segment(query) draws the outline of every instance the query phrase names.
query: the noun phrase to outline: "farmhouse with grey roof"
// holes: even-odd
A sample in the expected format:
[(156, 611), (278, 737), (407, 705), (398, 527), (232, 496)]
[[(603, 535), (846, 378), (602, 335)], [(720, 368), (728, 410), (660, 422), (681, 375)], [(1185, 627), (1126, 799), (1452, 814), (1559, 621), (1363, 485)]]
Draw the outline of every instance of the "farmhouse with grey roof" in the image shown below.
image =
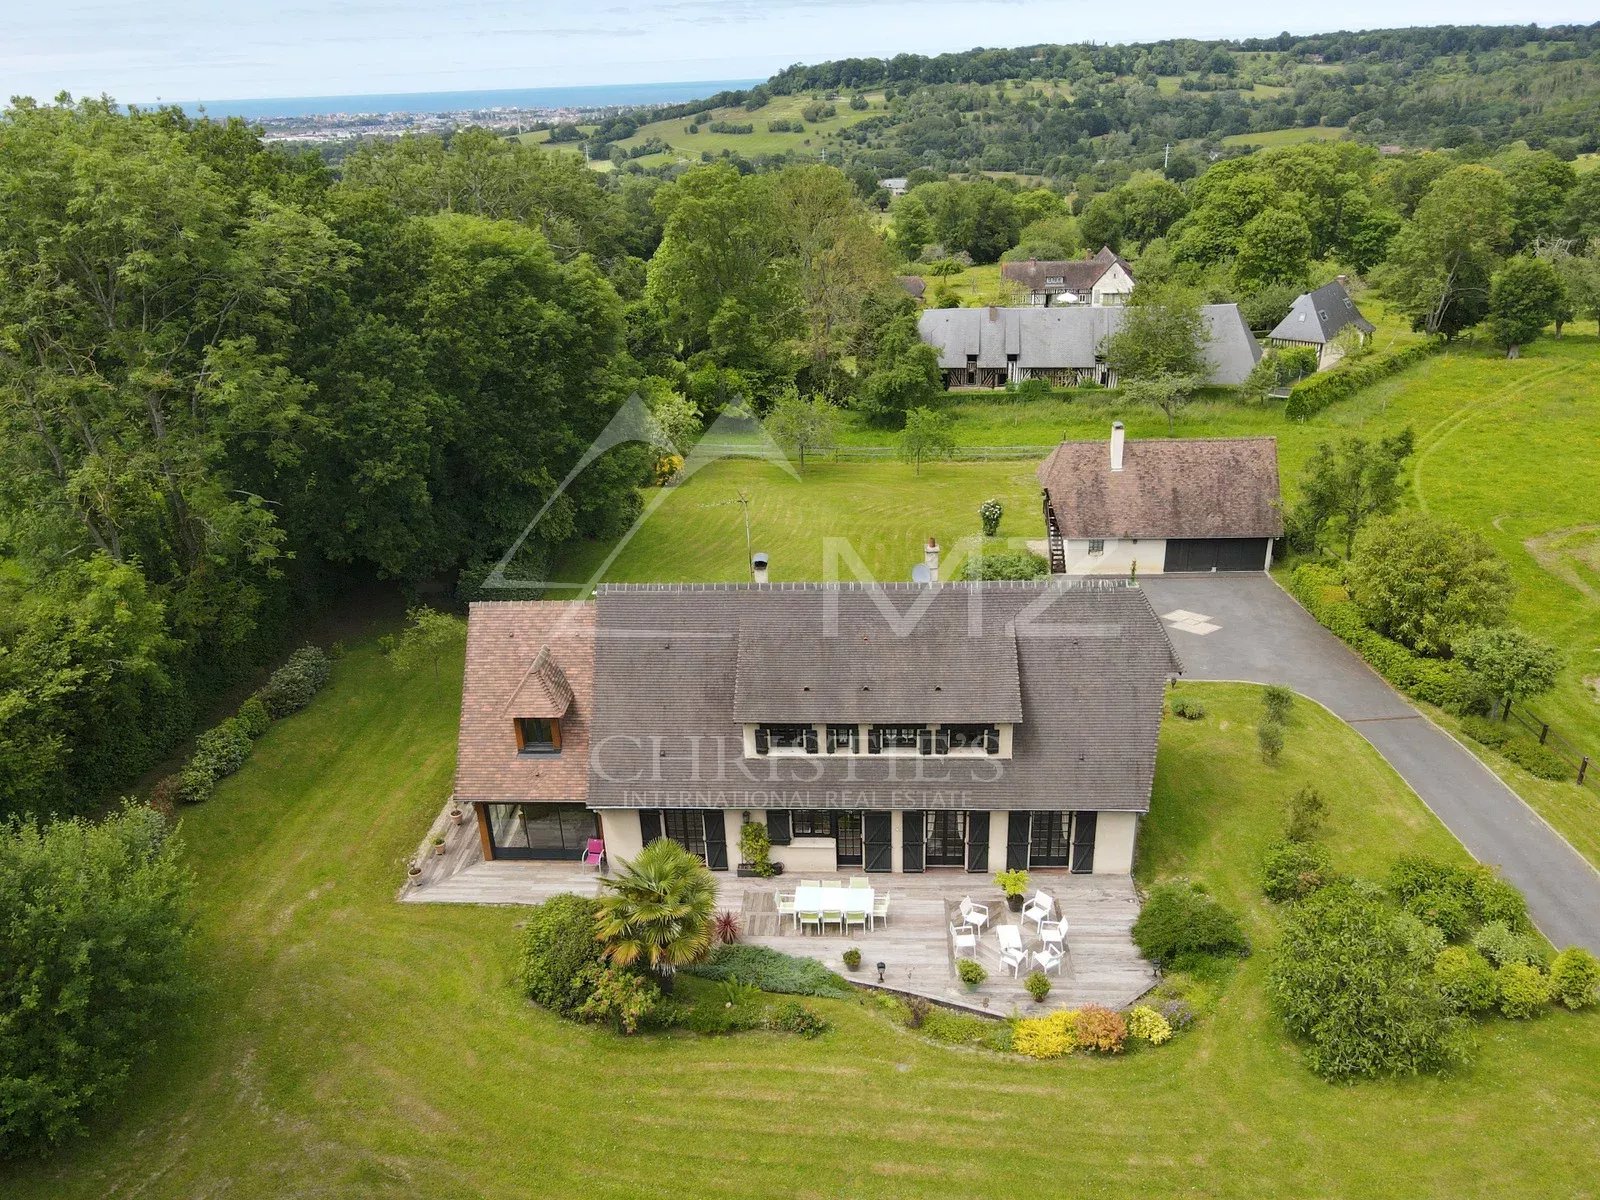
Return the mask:
[(1126, 440), (1122, 422), (1114, 422), (1109, 441), (1072, 441), (1059, 444), (1039, 467), (1051, 568), (1057, 573), (1130, 575), (1180, 571), (1261, 571), (1270, 567), (1272, 540), (1283, 534), (1275, 437)]
[(1311, 292), (1302, 294), (1296, 299), (1289, 312), (1268, 335), (1269, 341), (1275, 346), (1307, 346), (1316, 349), (1318, 356), (1318, 370), (1331, 365), (1340, 357), (1334, 341), (1345, 328), (1353, 327), (1362, 341), (1376, 329), (1358, 310), (1345, 287), (1345, 277), (1340, 277)]
[(1126, 303), (1135, 286), (1131, 266), (1107, 246), (1096, 254), (1076, 260), (1028, 260), (1001, 264), (1002, 279), (1020, 286), (1030, 306), (1049, 307), (1060, 305), (1113, 305)]
[[(1140, 815), (1149, 807), (1164, 686), (1182, 668), (1143, 591), (1114, 581), (1022, 584), (605, 586), (590, 603), (482, 602), (471, 607), (457, 799), (475, 808), (485, 858), (577, 858), (590, 838), (603, 838), (608, 857), (630, 858), (658, 836), (681, 842), (716, 870), (728, 869), (743, 821), (765, 821), (774, 843), (773, 858), (792, 872), (858, 868), (870, 872), (1053, 866), (1100, 874), (1128, 874)], [(519, 733), (530, 689), (540, 712), (554, 712), (569, 694), (583, 737), (565, 737), (560, 714)], [(555, 666), (570, 686), (529, 688), (528, 679), (548, 681)], [(575, 746), (583, 761), (563, 761)]]
[[(1116, 378), (1101, 359), (1099, 348), (1107, 337), (1119, 329), (1124, 318), (1123, 307), (1072, 306), (1068, 307), (957, 308), (925, 310), (918, 319), (922, 340), (937, 349), (940, 368), (946, 387), (996, 388), (1030, 379), (1045, 379), (1054, 386), (1068, 387), (1090, 382), (1103, 386), (1115, 386)], [(1236, 304), (1215, 304), (1202, 307), (1208, 339), (1203, 351), (1209, 384), (1232, 386), (1243, 382), (1262, 354)]]

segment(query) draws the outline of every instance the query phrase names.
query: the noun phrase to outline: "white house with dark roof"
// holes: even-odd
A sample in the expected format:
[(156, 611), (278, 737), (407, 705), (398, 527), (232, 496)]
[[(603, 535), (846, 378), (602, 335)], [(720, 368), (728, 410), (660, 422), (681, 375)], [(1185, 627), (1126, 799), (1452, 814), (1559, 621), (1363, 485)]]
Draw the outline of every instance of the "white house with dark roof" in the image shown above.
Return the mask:
[(1022, 291), (1028, 305), (1039, 307), (1086, 305), (1100, 306), (1125, 304), (1133, 292), (1135, 284), (1131, 266), (1106, 245), (1098, 253), (1076, 260), (1028, 260), (1001, 264), (1002, 279), (1017, 285)]
[[(923, 341), (936, 349), (946, 388), (1000, 388), (1009, 383), (1041, 378), (1058, 387), (1078, 386), (1087, 382), (1109, 387), (1116, 386), (1116, 376), (1103, 362), (1099, 349), (1106, 338), (1120, 328), (1126, 311), (1121, 306), (1075, 306), (930, 309), (920, 313), (918, 329)], [(1262, 354), (1236, 303), (1202, 306), (1207, 338), (1203, 351), (1207, 383), (1232, 387), (1243, 382)]]
[(1288, 313), (1268, 335), (1268, 341), (1275, 346), (1304, 346), (1317, 350), (1319, 370), (1332, 365), (1340, 358), (1335, 339), (1347, 328), (1353, 328), (1362, 342), (1376, 329), (1360, 312), (1347, 292), (1344, 275), (1311, 292), (1303, 293), (1297, 298)]
[(1275, 437), (1127, 440), (1121, 421), (1113, 423), (1109, 441), (1067, 441), (1056, 447), (1039, 468), (1051, 571), (1060, 574), (1129, 576), (1178, 571), (1266, 571), (1271, 565), (1272, 540), (1283, 533)]
[(609, 858), (630, 858), (658, 836), (678, 841), (720, 872), (734, 866), (743, 821), (764, 821), (787, 873), (960, 871), (987, 874), (1006, 866), (1126, 876), (1131, 869), (1139, 818), (1148, 810), (1165, 684), (1182, 669), (1161, 623), (1136, 587), (1051, 582), (1010, 584), (605, 586), (588, 602), (485, 602), (471, 606), (455, 800), (474, 809), (485, 859), (577, 859), (589, 837), (603, 837)]

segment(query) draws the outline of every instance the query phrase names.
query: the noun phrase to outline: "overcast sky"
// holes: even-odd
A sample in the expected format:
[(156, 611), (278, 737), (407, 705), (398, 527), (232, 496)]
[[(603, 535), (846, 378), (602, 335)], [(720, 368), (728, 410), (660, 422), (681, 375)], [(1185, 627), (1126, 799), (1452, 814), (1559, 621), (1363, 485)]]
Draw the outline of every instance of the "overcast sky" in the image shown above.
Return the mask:
[(1348, 0), (1308, 18), (1306, 7), (1248, 0), (1219, 5), (1170, 0), (1117, 4), (1094, 0), (652, 0), (549, 3), (502, 0), (5, 0), (0, 28), (0, 83), (5, 95), (110, 94), (123, 101), (216, 99), (762, 77), (794, 61), (1070, 41), (1135, 41), (1177, 36), (1213, 37), (1320, 31), (1328, 27), (1365, 28), (1444, 23), (1574, 22), (1595, 19), (1594, 0)]

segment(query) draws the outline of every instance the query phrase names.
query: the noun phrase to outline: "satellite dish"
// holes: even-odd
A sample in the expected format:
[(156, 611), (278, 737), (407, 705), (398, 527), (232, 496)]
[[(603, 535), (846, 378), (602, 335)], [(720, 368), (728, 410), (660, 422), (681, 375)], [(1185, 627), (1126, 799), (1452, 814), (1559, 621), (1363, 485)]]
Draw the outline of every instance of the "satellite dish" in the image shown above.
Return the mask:
[(919, 563), (914, 566), (912, 572), (912, 582), (919, 584), (929, 584), (931, 581), (931, 573), (929, 567), (925, 564)]

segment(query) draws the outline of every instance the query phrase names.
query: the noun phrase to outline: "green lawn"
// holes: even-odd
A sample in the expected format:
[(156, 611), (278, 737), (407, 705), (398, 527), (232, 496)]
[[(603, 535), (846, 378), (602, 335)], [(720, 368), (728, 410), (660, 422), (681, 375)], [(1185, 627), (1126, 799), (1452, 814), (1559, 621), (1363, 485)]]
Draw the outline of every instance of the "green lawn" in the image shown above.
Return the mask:
[[(401, 906), (393, 900), (405, 860), (449, 787), (460, 668), (396, 678), (368, 643), (338, 662), (332, 684), (306, 713), (274, 726), (244, 769), (184, 820), (190, 860), (199, 878), (198, 951), (203, 993), (191, 1020), (174, 1020), (155, 1061), (87, 1138), (48, 1162), (0, 1166), (0, 1192), (10, 1200), (190, 1197), (855, 1197), (1054, 1195), (1070, 1179), (1072, 1195), (1483, 1197), (1591, 1194), (1600, 1094), (1600, 1020), (1555, 1013), (1527, 1025), (1488, 1024), (1477, 1064), (1457, 1078), (1333, 1088), (1311, 1077), (1262, 1006), (1262, 957), (1235, 973), (1198, 1029), (1163, 1049), (1118, 1060), (1040, 1064), (926, 1043), (855, 1002), (818, 1002), (837, 1028), (814, 1043), (778, 1036), (623, 1038), (561, 1023), (521, 1003), (506, 982), (516, 909)], [(1282, 766), (1264, 769), (1253, 754), (1254, 688), (1186, 685), (1204, 693), (1210, 718), (1166, 729), (1141, 873), (1192, 871), (1248, 911), (1251, 928), (1265, 941), (1271, 926), (1252, 888), (1252, 857), (1273, 826), (1282, 792), (1314, 778), (1329, 796), (1340, 866), (1377, 872), (1402, 847), (1459, 855), (1454, 843), (1355, 734), (1319, 710), (1300, 704)]]
[[(1219, 140), (1225, 145), (1247, 145), (1265, 148), (1314, 141), (1344, 139), (1348, 134), (1348, 130), (1342, 127), (1312, 126), (1288, 128), (1230, 135)], [(1287, 90), (1283, 88), (1259, 87), (1255, 91), (1271, 96)]]

